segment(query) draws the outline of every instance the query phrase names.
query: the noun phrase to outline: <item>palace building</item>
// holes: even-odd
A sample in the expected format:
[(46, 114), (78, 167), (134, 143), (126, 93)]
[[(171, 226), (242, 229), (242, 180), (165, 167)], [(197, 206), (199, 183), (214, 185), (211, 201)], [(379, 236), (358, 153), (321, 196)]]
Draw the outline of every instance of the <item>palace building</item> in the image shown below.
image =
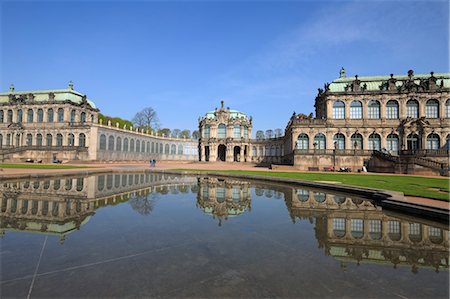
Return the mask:
[[(292, 165), (299, 170), (311, 170), (336, 169), (343, 167), (359, 171), (364, 165), (374, 171), (406, 173), (427, 173), (448, 175), (450, 125), (450, 73), (438, 74), (434, 73), (415, 75), (411, 69), (406, 75), (397, 75), (366, 77), (347, 77), (342, 67), (339, 78), (319, 89), (315, 102), (316, 117), (303, 117), (294, 113), (287, 124), (284, 137), (265, 140), (255, 140), (240, 132), (251, 126), (251, 120), (241, 111), (238, 118), (232, 116), (231, 110), (222, 108), (209, 113), (199, 120), (201, 161), (220, 161), (250, 162)], [(242, 154), (241, 148), (244, 148), (243, 157), (235, 154)]]

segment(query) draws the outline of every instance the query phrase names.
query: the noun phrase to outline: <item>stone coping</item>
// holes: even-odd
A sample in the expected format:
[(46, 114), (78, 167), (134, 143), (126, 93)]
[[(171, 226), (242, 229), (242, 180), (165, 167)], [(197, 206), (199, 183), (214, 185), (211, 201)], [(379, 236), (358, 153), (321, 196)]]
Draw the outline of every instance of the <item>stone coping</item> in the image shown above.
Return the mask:
[(131, 167), (125, 167), (121, 168), (83, 169), (80, 170), (51, 172), (45, 173), (24, 173), (18, 174), (0, 175), (0, 182), (22, 179), (50, 178), (54, 177), (83, 176), (99, 174), (114, 173), (146, 172), (166, 174), (198, 176), (206, 177), (211, 176), (222, 178), (233, 178), (264, 182), (268, 182), (293, 186), (301, 186), (354, 194), (374, 201), (379, 205), (389, 210), (393, 210), (407, 213), (417, 215), (421, 217), (449, 224), (450, 209), (431, 203), (438, 201), (430, 199), (425, 203), (410, 202), (406, 200), (403, 193), (399, 192), (377, 189), (352, 186), (341, 184), (330, 184), (323, 182), (305, 181), (287, 178), (242, 174), (217, 172), (211, 171), (188, 171), (168, 169), (155, 169)]

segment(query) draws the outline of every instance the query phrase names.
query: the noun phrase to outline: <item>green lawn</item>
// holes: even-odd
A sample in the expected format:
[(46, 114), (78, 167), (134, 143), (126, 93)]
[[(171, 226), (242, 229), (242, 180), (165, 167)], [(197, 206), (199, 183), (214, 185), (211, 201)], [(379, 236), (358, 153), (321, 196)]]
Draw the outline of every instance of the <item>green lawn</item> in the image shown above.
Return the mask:
[(25, 163), (23, 164), (0, 164), (0, 168), (11, 168), (32, 169), (66, 169), (85, 168), (91, 168), (88, 166), (77, 166), (71, 165), (51, 164), (41, 164)]
[[(432, 178), (411, 176), (389, 175), (352, 174), (346, 173), (317, 173), (287, 172), (265, 171), (251, 171), (229, 170), (214, 170), (214, 172), (220, 172), (242, 174), (256, 175), (263, 176), (282, 177), (307, 181), (335, 181), (347, 185), (357, 186), (403, 192), (406, 195), (430, 198), (449, 201), (449, 184), (450, 180), (446, 178)], [(197, 171), (189, 169), (179, 169), (186, 171)]]

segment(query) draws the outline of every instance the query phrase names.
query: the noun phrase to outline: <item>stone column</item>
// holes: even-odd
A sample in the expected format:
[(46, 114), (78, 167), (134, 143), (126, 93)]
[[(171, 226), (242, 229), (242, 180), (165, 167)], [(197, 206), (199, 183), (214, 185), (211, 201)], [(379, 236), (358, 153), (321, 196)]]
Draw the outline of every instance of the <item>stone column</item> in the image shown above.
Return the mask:
[(386, 106), (387, 100), (382, 99), (381, 101), (380, 99), (380, 118), (382, 119), (386, 119)]
[(333, 119), (332, 106), (333, 108), (333, 101), (331, 100), (327, 100), (326, 103), (326, 118), (329, 119)]
[(348, 101), (344, 101), (345, 107), (345, 117), (344, 117), (347, 121), (350, 117), (350, 108), (351, 100), (346, 100)]
[(362, 118), (364, 119), (368, 119), (368, 104), (369, 100), (363, 100), (362, 103), (362, 115), (363, 113)]
[(401, 119), (406, 118), (407, 112), (406, 104), (407, 100), (407, 99), (400, 99), (399, 102), (399, 115)]

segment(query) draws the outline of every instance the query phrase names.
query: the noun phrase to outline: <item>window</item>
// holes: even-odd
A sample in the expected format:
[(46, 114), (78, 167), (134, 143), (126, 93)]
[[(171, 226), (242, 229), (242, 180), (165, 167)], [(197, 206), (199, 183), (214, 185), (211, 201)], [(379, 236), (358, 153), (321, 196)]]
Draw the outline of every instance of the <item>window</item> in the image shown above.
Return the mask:
[(255, 157), (257, 156), (257, 149), (254, 145), (252, 148), (252, 156)]
[(409, 100), (406, 105), (407, 111), (407, 117), (416, 118), (420, 117), (419, 116), (419, 103), (415, 100)]
[(13, 112), (12, 110), (8, 110), (7, 115), (7, 121), (8, 123), (12, 123), (13, 119)]
[(182, 145), (178, 145), (178, 155), (183, 155), (183, 146)]
[(139, 152), (140, 150), (140, 140), (136, 140), (136, 152)]
[(17, 122), (19, 123), (23, 122), (23, 113), (22, 109), (19, 109), (17, 112)]
[(431, 99), (432, 100), (428, 100), (425, 107), (425, 114), (427, 118), (439, 118), (439, 103), (437, 100)]
[(248, 127), (246, 126), (244, 126), (244, 138), (247, 139), (249, 138), (248, 133)]
[(302, 133), (302, 134), (299, 135), (297, 139), (297, 149), (302, 150), (308, 150), (309, 146), (309, 138), (307, 134)]
[(64, 110), (63, 108), (59, 108), (57, 114), (58, 112), (58, 122), (64, 122)]
[(26, 145), (28, 146), (32, 146), (32, 133), (31, 135), (30, 133), (26, 135)]
[(240, 132), (241, 134), (240, 130), (241, 132), (241, 126), (239, 125), (234, 125), (233, 132), (233, 138), (239, 138), (241, 137)]
[(81, 147), (85, 147), (86, 145), (86, 135), (84, 133), (80, 133), (79, 136), (79, 146)]
[(85, 123), (86, 121), (86, 113), (85, 112), (81, 112), (80, 117), (80, 121), (81, 123)]
[(297, 189), (296, 191), (297, 197), (300, 201), (305, 202), (309, 200), (309, 198), (310, 194), (308, 190), (302, 189)]
[(363, 149), (363, 140), (362, 135), (358, 133), (354, 133), (351, 137), (351, 139), (352, 145), (351, 143), (352, 149)]
[(170, 150), (169, 145), (170, 144), (166, 144), (164, 148), (164, 152), (165, 154), (169, 154), (169, 148)]
[(316, 147), (314, 148), (322, 150), (326, 148), (326, 138), (324, 134), (320, 133), (314, 137), (314, 142), (316, 145)]
[(128, 151), (128, 138), (124, 138), (123, 151), (126, 152)]
[(204, 126), (203, 137), (206, 138), (210, 138), (210, 125), (206, 125)]
[(130, 139), (130, 152), (134, 152), (135, 148), (134, 149), (135, 144), (134, 139)]
[(334, 218), (333, 221), (333, 232), (336, 237), (341, 238), (344, 236), (345, 236), (346, 230), (346, 219), (344, 218)]
[(372, 240), (377, 240), (381, 239), (381, 229), (382, 225), (381, 220), (377, 220), (369, 220), (369, 234)]
[(58, 133), (56, 137), (56, 146), (62, 146), (63, 144), (63, 138), (62, 134)]
[(151, 142), (151, 153), (155, 153), (155, 143), (153, 142)]
[(399, 149), (399, 137), (395, 134), (389, 134), (387, 137), (387, 150), (391, 153), (398, 153)]
[(378, 101), (372, 100), (368, 102), (368, 118), (371, 119), (379, 119), (380, 117), (380, 104)]
[(75, 139), (74, 134), (70, 133), (69, 135), (68, 133), (68, 146), (74, 146), (74, 141)]
[(121, 137), (117, 137), (116, 142), (116, 151), (121, 151), (121, 145), (122, 147), (121, 141)]
[(440, 140), (439, 135), (435, 134), (436, 133), (432, 133), (427, 136), (427, 149), (435, 150), (440, 148)]
[(226, 137), (226, 128), (225, 124), (219, 124), (218, 129), (218, 138), (221, 139), (225, 139)]
[(381, 140), (380, 135), (376, 134), (377, 133), (372, 133), (369, 137), (369, 150), (380, 150), (381, 148)]
[(52, 108), (50, 108), (48, 109), (47, 122), (54, 122), (54, 113)]
[(100, 137), (100, 150), (106, 150), (106, 136), (103, 134), (101, 134)]
[(418, 150), (419, 148), (419, 136), (416, 134), (412, 133), (407, 136), (407, 149), (410, 150)]
[(176, 145), (172, 144), (171, 146), (171, 150), (170, 154), (175, 155), (176, 153)]
[(363, 236), (364, 224), (363, 219), (351, 219), (351, 233), (354, 238), (362, 238)]
[(44, 118), (43, 113), (43, 109), (38, 109), (37, 114), (37, 121), (38, 123), (42, 123), (44, 121), (43, 118)]
[(362, 119), (362, 103), (359, 101), (356, 100), (352, 102), (350, 106), (350, 118), (353, 119)]
[(32, 109), (28, 109), (27, 112), (27, 122), (32, 123), (34, 120), (34, 111)]
[(336, 119), (344, 119), (345, 117), (345, 106), (344, 102), (340, 101), (336, 101), (333, 105), (333, 118)]
[(38, 133), (36, 137), (36, 145), (38, 146), (42, 146), (43, 139), (42, 134)]
[(4, 111), (2, 110), (0, 110), (0, 123), (3, 123), (4, 121)]
[(450, 99), (446, 101), (445, 106), (445, 112), (446, 118), (450, 118)]
[(335, 147), (335, 149), (341, 150), (345, 149), (345, 137), (342, 133), (338, 133), (336, 134), (335, 134), (333, 139)]
[(386, 107), (386, 117), (389, 119), (398, 119), (399, 117), (399, 107), (398, 102), (394, 100), (391, 100), (387, 102)]
[(75, 114), (76, 114), (75, 110), (71, 110), (70, 117), (70, 122), (73, 123), (75, 122)]
[(51, 134), (47, 134), (46, 137), (46, 145), (48, 146), (52, 146), (52, 136)]

